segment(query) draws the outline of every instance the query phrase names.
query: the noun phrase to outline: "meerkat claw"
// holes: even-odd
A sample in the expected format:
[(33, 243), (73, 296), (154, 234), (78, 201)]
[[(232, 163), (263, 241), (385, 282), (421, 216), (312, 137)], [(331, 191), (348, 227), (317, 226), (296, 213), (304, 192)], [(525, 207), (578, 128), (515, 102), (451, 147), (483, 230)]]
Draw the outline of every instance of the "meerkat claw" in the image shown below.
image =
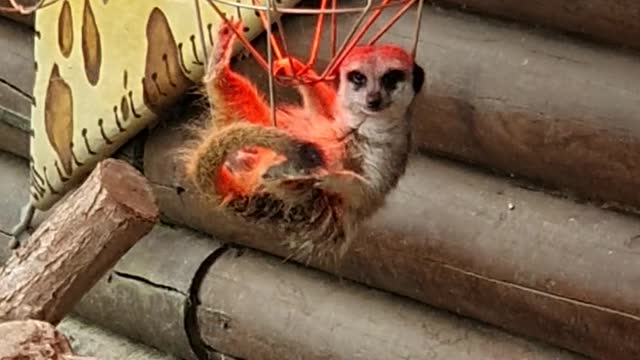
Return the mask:
[(224, 21), (220, 27), (215, 45), (208, 62), (207, 70), (207, 74), (205, 78), (205, 82), (210, 81), (231, 62), (231, 55), (233, 48), (233, 44), (236, 38), (236, 31), (238, 32), (242, 30), (243, 24), (241, 20), (235, 21), (231, 17), (228, 21)]

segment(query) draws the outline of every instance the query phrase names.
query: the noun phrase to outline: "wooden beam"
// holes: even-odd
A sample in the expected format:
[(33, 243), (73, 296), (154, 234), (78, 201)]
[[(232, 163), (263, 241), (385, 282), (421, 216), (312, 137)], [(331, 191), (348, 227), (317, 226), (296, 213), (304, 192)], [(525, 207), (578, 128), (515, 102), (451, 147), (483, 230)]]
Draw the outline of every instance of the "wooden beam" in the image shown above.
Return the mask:
[(0, 17), (0, 49), (4, 49), (0, 69), (0, 105), (5, 108), (29, 119), (32, 102), (31, 100), (35, 76), (33, 48), (34, 44), (33, 40), (34, 34), (33, 30), (22, 26), (18, 26), (14, 23)]
[(158, 211), (151, 189), (143, 176), (124, 161), (107, 159), (99, 163), (84, 183), (64, 200), (59, 203), (49, 218), (39, 226), (26, 244), (15, 252), (0, 271), (0, 321), (35, 319), (57, 324), (95, 283), (143, 236), (149, 232), (158, 219)]
[(554, 29), (579, 35), (618, 46), (640, 49), (640, 4), (633, 0), (592, 0), (588, 1), (560, 0), (527, 1), (511, 0), (434, 0), (435, 3), (446, 6), (450, 6), (480, 14), (499, 17), (522, 22), (535, 26), (540, 25)]
[[(406, 175), (381, 212), (367, 223), (360, 236), (339, 265), (325, 267), (321, 258), (311, 262), (312, 266), (379, 288), (462, 314), (596, 358), (635, 359), (640, 356), (640, 345), (634, 337), (640, 332), (640, 306), (634, 284), (640, 275), (640, 254), (636, 249), (640, 227), (639, 219), (523, 189), (515, 184), (445, 162), (415, 155), (411, 161)], [(226, 241), (258, 249), (284, 257), (291, 255), (282, 245), (283, 234), (275, 228), (248, 223), (198, 198), (191, 184), (185, 181), (177, 154), (185, 143), (184, 132), (166, 125), (150, 136), (145, 153), (145, 174), (152, 182), (161, 210), (168, 221), (204, 231)]]

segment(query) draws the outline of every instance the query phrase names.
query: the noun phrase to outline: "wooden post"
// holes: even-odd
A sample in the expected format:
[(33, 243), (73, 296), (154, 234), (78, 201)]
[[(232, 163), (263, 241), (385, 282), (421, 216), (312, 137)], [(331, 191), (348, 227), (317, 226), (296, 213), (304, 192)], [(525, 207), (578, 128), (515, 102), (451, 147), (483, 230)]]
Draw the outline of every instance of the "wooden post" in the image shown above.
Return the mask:
[(56, 325), (81, 298), (135, 243), (152, 229), (159, 217), (159, 212), (148, 182), (138, 171), (123, 161), (108, 159), (99, 163), (85, 183), (58, 205), (51, 215), (35, 232), (27, 244), (16, 251), (0, 271), (0, 321), (31, 319), (43, 320)]

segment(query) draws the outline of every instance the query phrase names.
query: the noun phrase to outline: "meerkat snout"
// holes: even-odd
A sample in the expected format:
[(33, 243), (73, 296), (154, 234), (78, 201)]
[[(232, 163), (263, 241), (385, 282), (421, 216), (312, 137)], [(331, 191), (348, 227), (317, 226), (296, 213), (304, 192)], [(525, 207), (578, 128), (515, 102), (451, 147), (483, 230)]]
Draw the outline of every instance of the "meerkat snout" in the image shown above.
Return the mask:
[(375, 92), (371, 92), (366, 95), (366, 100), (367, 108), (372, 111), (379, 111), (381, 108), (383, 104), (383, 100), (382, 95), (380, 91), (373, 91)]

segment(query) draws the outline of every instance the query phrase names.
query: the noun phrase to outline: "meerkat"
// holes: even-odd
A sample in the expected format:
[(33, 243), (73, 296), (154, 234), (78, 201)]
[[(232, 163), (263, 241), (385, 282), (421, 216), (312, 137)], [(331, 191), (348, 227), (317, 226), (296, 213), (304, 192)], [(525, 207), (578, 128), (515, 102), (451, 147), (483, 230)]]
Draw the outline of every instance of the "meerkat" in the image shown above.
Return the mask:
[[(309, 260), (314, 256), (324, 257), (332, 253), (336, 259), (344, 254), (356, 233), (358, 225), (382, 206), (388, 193), (394, 188), (405, 171), (411, 147), (410, 108), (424, 81), (424, 71), (404, 49), (394, 45), (356, 46), (338, 68), (337, 89), (326, 82), (297, 85), (303, 105), (281, 105), (276, 108), (276, 127), (271, 124), (269, 107), (254, 85), (247, 79), (231, 69), (230, 62), (235, 33), (231, 26), (241, 27), (240, 21), (230, 25), (225, 22), (218, 31), (218, 40), (213, 49), (203, 81), (211, 108), (210, 120), (207, 129), (201, 130), (196, 144), (186, 152), (185, 173), (204, 197), (254, 222), (266, 222), (280, 227), (287, 236), (285, 242), (295, 253), (291, 256), (299, 260)], [(302, 68), (302, 63), (295, 58), (279, 59), (274, 71), (290, 74)]]

